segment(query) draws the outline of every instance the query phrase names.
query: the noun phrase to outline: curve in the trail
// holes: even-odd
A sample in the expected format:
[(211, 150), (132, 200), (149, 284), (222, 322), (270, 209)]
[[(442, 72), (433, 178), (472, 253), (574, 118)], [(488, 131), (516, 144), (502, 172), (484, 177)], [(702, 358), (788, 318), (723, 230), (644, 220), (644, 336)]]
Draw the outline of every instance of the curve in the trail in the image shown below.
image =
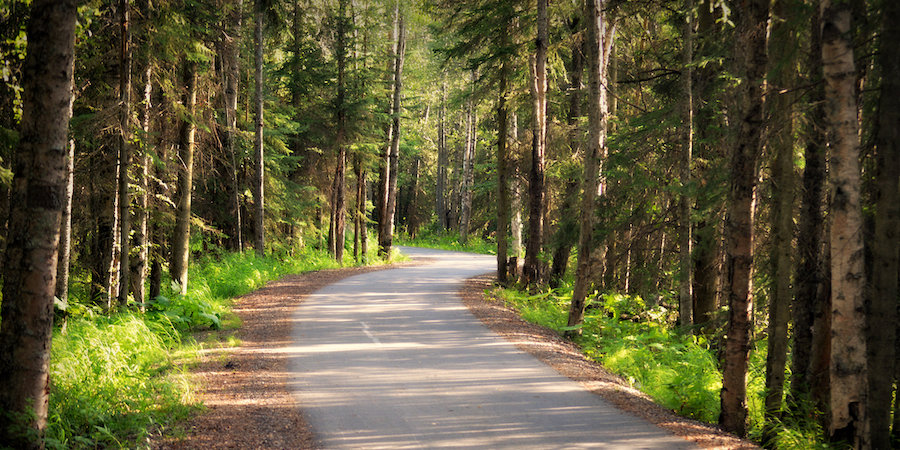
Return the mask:
[(465, 279), (494, 270), (495, 257), (415, 248), (402, 248), (409, 256), (430, 258), (428, 264), (374, 272), (347, 278), (310, 295), (295, 312), (289, 380), (319, 441), (326, 448), (563, 448), (689, 448), (688, 443), (642, 420), (619, 411), (577, 383), (566, 378), (484, 327), (462, 304), (456, 293)]

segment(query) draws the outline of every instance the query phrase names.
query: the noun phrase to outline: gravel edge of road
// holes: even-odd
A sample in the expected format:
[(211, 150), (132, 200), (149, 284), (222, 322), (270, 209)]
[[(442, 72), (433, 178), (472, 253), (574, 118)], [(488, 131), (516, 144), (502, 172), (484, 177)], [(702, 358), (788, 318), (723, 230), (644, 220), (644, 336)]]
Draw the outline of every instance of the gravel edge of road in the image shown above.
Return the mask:
[(758, 449), (758, 446), (721, 430), (713, 425), (682, 417), (652, 401), (647, 395), (631, 387), (621, 378), (609, 372), (600, 364), (587, 358), (577, 345), (563, 338), (551, 329), (525, 321), (518, 312), (499, 301), (491, 300), (484, 292), (494, 286), (495, 274), (487, 274), (468, 279), (458, 292), (465, 305), (485, 326), (567, 377), (578, 382), (625, 412), (644, 419), (704, 448), (729, 449)]

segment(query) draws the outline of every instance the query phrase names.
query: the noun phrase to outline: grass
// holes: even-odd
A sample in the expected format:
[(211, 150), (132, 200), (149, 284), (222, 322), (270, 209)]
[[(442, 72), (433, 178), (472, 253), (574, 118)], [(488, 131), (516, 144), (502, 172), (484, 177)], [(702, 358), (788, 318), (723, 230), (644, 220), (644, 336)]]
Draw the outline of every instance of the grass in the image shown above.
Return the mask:
[[(187, 369), (197, 357), (199, 347), (211, 345), (229, 346), (240, 345), (234, 335), (220, 334), (215, 342), (197, 343), (193, 337), (196, 331), (230, 329), (240, 326), (236, 316), (230, 312), (234, 297), (248, 293), (287, 274), (334, 268), (339, 266), (325, 251), (306, 249), (291, 255), (261, 257), (252, 252), (228, 253), (198, 259), (189, 267), (189, 284), (186, 296), (176, 294), (177, 286), (168, 285), (160, 297), (149, 302), (146, 314), (128, 308), (107, 316), (84, 304), (84, 299), (73, 298), (66, 330), (55, 329), (50, 365), (51, 385), (46, 444), (48, 448), (148, 447), (151, 436), (178, 434), (180, 422), (202, 407), (196, 400), (187, 376)], [(380, 263), (373, 248), (368, 261)], [(344, 265), (354, 265), (349, 255)]]
[(395, 237), (395, 241), (396, 245), (411, 246), (485, 254), (496, 254), (496, 243), (491, 240), (484, 239), (478, 236), (469, 236), (465, 244), (462, 243), (458, 234), (452, 232), (444, 233), (421, 233), (413, 239), (408, 234), (402, 233)]
[[(684, 416), (705, 422), (716, 423), (720, 411), (719, 396), (722, 378), (714, 350), (706, 337), (680, 333), (673, 328), (676, 311), (671, 311), (662, 306), (648, 307), (640, 297), (612, 294), (592, 295), (587, 307), (581, 336), (575, 340), (586, 354), (626, 380), (634, 387), (647, 394), (658, 403)], [(497, 288), (489, 294), (516, 308), (524, 319), (550, 328), (560, 333), (566, 331), (568, 308), (571, 297), (571, 284), (556, 290), (547, 290), (533, 294), (513, 289)], [(766, 348), (766, 340), (758, 340), (751, 352), (748, 373), (748, 404), (750, 420), (750, 438), (759, 441), (762, 435)], [(765, 443), (769, 448), (827, 448), (820, 428), (810, 418), (794, 422), (778, 423), (775, 441)]]

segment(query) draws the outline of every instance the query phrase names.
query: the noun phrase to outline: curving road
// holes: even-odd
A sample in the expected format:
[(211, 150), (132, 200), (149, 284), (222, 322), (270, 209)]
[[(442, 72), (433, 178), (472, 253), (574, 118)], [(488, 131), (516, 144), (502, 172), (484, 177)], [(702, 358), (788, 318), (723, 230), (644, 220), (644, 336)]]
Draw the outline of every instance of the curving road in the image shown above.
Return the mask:
[(290, 348), (289, 381), (318, 439), (325, 448), (539, 448), (692, 448), (688, 443), (661, 429), (622, 412), (488, 330), (463, 306), (456, 293), (464, 279), (495, 270), (495, 257), (416, 248), (402, 248), (404, 254), (432, 259), (425, 265), (374, 272), (347, 278), (312, 294), (297, 309), (293, 334), (294, 346)]

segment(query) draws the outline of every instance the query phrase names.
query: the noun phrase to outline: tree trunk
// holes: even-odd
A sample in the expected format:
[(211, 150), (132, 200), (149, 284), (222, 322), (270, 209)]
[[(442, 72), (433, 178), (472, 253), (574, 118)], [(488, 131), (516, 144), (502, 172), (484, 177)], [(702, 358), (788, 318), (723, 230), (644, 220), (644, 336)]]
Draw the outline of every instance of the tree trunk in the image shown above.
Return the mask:
[(445, 120), (446, 110), (446, 79), (442, 79), (441, 92), (441, 103), (439, 111), (438, 128), (438, 149), (435, 209), (440, 231), (446, 231), (448, 228), (448, 223), (446, 199), (447, 172), (449, 161), (449, 157), (446, 142)]
[(345, 103), (346, 91), (345, 85), (346, 59), (347, 48), (346, 43), (346, 0), (340, 0), (339, 5), (339, 14), (337, 26), (336, 53), (337, 66), (338, 72), (336, 110), (337, 133), (335, 141), (337, 148), (337, 161), (333, 185), (335, 189), (332, 210), (334, 241), (334, 250), (333, 255), (338, 264), (343, 261), (345, 234), (346, 184), (346, 163), (347, 159), (346, 142), (346, 107)]
[(518, 116), (514, 109), (509, 115), (510, 119), (509, 130), (507, 134), (507, 148), (517, 156), (510, 158), (508, 170), (512, 179), (510, 186), (510, 193), (511, 209), (510, 224), (511, 244), (510, 253), (518, 260), (522, 252), (522, 230), (523, 226), (522, 213), (522, 182), (520, 156), (518, 152), (519, 146), (519, 137)]
[(418, 212), (418, 196), (420, 176), (420, 171), (421, 161), (419, 157), (416, 157), (413, 167), (412, 176), (412, 185), (410, 188), (410, 192), (406, 215), (407, 219), (408, 233), (411, 239), (415, 239), (419, 225)]
[(183, 296), (187, 292), (188, 273), (191, 209), (193, 173), (193, 160), (195, 132), (194, 117), (196, 101), (197, 70), (196, 63), (189, 61), (184, 61), (185, 66), (183, 70), (183, 104), (186, 110), (186, 115), (181, 124), (178, 153), (179, 160), (178, 187), (176, 207), (176, 219), (174, 232), (172, 240), (172, 250), (170, 264), (170, 273), (172, 280), (179, 284), (180, 292)]
[[(510, 62), (505, 59), (501, 63), (499, 85), (499, 96), (497, 105), (497, 124), (498, 128), (497, 147), (497, 227), (496, 231), (497, 251), (497, 279), (499, 284), (504, 285), (508, 282), (507, 260), (508, 250), (508, 235), (510, 224), (510, 210), (508, 173), (509, 167), (508, 137), (508, 108), (507, 104), (508, 86), (510, 74)], [(500, 40), (501, 44), (508, 44), (510, 23), (501, 24), (500, 31), (501, 35)]]
[(820, 82), (822, 62), (818, 14), (812, 14), (810, 20), (811, 38), (805, 72), (812, 74), (807, 82), (815, 85), (807, 102), (811, 105), (804, 132), (806, 142), (804, 152), (805, 168), (802, 175), (801, 206), (798, 233), (798, 262), (795, 281), (796, 290), (792, 306), (792, 373), (790, 390), (794, 405), (801, 405), (813, 395), (819, 399), (812, 402), (816, 410), (823, 411), (826, 406), (827, 389), (811, 389), (816, 376), (813, 367), (813, 355), (823, 352), (821, 348), (814, 347), (814, 342), (822, 342), (822, 339), (814, 339), (814, 324), (817, 310), (827, 303), (825, 282), (824, 249), (825, 233), (823, 207), (823, 196), (826, 173), (826, 148), (824, 124), (824, 89)]
[[(551, 268), (548, 280), (551, 287), (557, 287), (564, 276), (567, 269), (572, 247), (575, 243), (578, 230), (577, 219), (577, 200), (579, 192), (579, 185), (574, 175), (566, 183), (558, 228), (556, 234)], [(582, 114), (581, 108), (582, 96), (582, 76), (584, 68), (584, 53), (585, 41), (580, 32), (583, 28), (581, 14), (577, 14), (574, 20), (570, 22), (569, 31), (573, 34), (572, 57), (571, 67), (569, 68), (570, 78), (568, 102), (567, 123), (569, 128), (568, 139), (573, 157), (578, 157), (583, 152), (582, 145), (583, 134), (579, 126), (578, 121)]]
[(53, 310), (60, 232), (66, 186), (66, 151), (68, 123), (72, 113), (72, 99), (76, 4), (74, 0), (34, 0), (31, 5), (31, 17), (27, 27), (27, 50), (22, 73), (22, 115), (19, 141), (14, 157), (11, 207), (7, 246), (4, 255), (0, 339), (0, 409), (0, 432), (6, 445), (16, 448), (42, 448), (48, 408), (50, 347), (52, 338)]
[[(378, 215), (378, 232), (379, 254), (386, 258), (390, 256), (384, 253), (382, 243), (385, 239), (384, 234), (388, 226), (386, 222), (390, 184), (390, 179), (398, 174), (391, 172), (391, 146), (395, 132), (393, 118), (388, 122), (386, 133), (387, 137), (382, 155), (382, 172), (379, 182), (377, 211)], [(391, 40), (391, 47), (389, 51), (387, 73), (391, 74), (387, 81), (391, 87), (391, 94), (389, 115), (393, 117), (393, 102), (396, 71), (395, 67), (398, 53), (400, 6), (399, 1), (395, 2)]]
[(533, 130), (532, 141), (532, 159), (529, 174), (529, 224), (523, 272), (524, 284), (529, 285), (539, 282), (541, 266), (540, 255), (542, 249), (546, 200), (545, 195), (545, 179), (544, 166), (547, 126), (547, 51), (549, 35), (548, 0), (537, 0), (537, 37), (535, 41), (536, 51), (532, 61)]
[(598, 197), (603, 195), (604, 185), (601, 180), (602, 176), (602, 165), (606, 157), (607, 105), (607, 93), (604, 87), (605, 83), (606, 67), (613, 38), (615, 25), (609, 18), (605, 9), (608, 5), (602, 0), (587, 0), (585, 4), (585, 17), (587, 29), (587, 56), (589, 99), (588, 119), (589, 135), (585, 154), (581, 216), (575, 283), (569, 311), (567, 325), (572, 328), (565, 333), (569, 336), (580, 334), (580, 326), (583, 321), (585, 299), (593, 282), (594, 276), (593, 263), (595, 259), (592, 254), (596, 246), (593, 239), (595, 218), (595, 206)]
[(72, 212), (74, 188), (74, 171), (75, 141), (71, 140), (67, 147), (65, 173), (66, 180), (65, 185), (65, 195), (63, 199), (62, 216), (60, 224), (60, 238), (58, 248), (57, 274), (55, 290), (55, 295), (61, 304), (61, 314), (57, 315), (57, 320), (61, 320), (64, 327), (67, 314), (68, 303), (68, 291), (71, 249), (72, 219)]
[[(131, 261), (130, 290), (136, 304), (144, 311), (146, 306), (146, 294), (145, 289), (149, 252), (149, 243), (148, 224), (150, 201), (150, 187), (149, 180), (151, 160), (150, 153), (151, 145), (147, 140), (151, 139), (150, 134), (150, 115), (152, 103), (152, 76), (153, 72), (149, 50), (145, 48), (141, 52), (140, 56), (143, 67), (143, 95), (141, 111), (141, 126), (143, 137), (140, 149), (140, 163), (136, 170), (138, 190), (137, 200), (131, 245), (138, 250)], [(141, 29), (144, 41), (147, 41), (149, 30), (148, 22), (151, 13), (149, 1), (143, 0), (140, 7), (143, 18)]]
[(691, 168), (693, 149), (693, 116), (694, 112), (693, 101), (692, 70), (693, 44), (693, 0), (685, 0), (685, 19), (683, 25), (683, 37), (682, 60), (683, 70), (680, 77), (682, 85), (681, 114), (682, 151), (680, 162), (680, 173), (682, 193), (679, 197), (679, 225), (678, 235), (680, 280), (679, 281), (679, 325), (684, 328), (693, 325), (693, 308), (692, 285), (693, 278), (692, 255), (692, 225), (691, 221), (692, 197), (690, 193), (691, 186)]
[(367, 221), (366, 200), (367, 196), (366, 187), (366, 182), (367, 172), (361, 158), (357, 156), (354, 163), (355, 169), (355, 173), (357, 180), (356, 205), (354, 217), (354, 256), (357, 263), (366, 263), (367, 259)]
[(728, 210), (725, 227), (725, 275), (724, 296), (728, 301), (729, 313), (723, 370), (723, 386), (721, 392), (721, 411), (719, 422), (726, 430), (742, 436), (746, 434), (747, 418), (746, 389), (748, 357), (750, 345), (752, 301), (751, 277), (753, 228), (753, 199), (756, 182), (757, 162), (762, 143), (763, 97), (762, 83), (766, 66), (766, 30), (769, 8), (769, 0), (749, 0), (740, 12), (736, 30), (735, 51), (736, 71), (742, 81), (736, 92), (739, 119), (730, 168), (731, 184), (728, 199)]
[(238, 47), (241, 39), (243, 0), (231, 0), (229, 4), (228, 25), (225, 29), (222, 44), (223, 73), (224, 77), (223, 90), (225, 125), (223, 145), (230, 159), (229, 176), (230, 180), (231, 214), (233, 218), (230, 243), (230, 248), (235, 251), (241, 251), (243, 247), (242, 224), (240, 197), (240, 189), (238, 181), (238, 172), (239, 168), (236, 155), (238, 150), (236, 144), (238, 131), (237, 124), (237, 113), (239, 90), (240, 64)]
[(857, 117), (856, 76), (850, 32), (851, 11), (846, 3), (833, 4), (827, 0), (821, 4), (822, 35), (822, 54), (825, 82), (825, 102), (832, 152), (830, 161), (831, 273), (831, 350), (829, 420), (828, 432), (832, 439), (850, 441), (855, 448), (868, 448), (868, 421), (865, 414), (867, 409), (865, 396), (867, 389), (865, 326), (863, 291), (865, 282), (862, 240), (862, 218), (860, 202), (859, 127)]
[(265, 172), (263, 126), (264, 121), (263, 74), (263, 57), (264, 43), (263, 30), (265, 14), (263, 0), (256, 0), (255, 23), (255, 135), (254, 147), (255, 159), (255, 168), (253, 192), (255, 203), (255, 241), (256, 253), (260, 256), (265, 255), (265, 240), (264, 217), (265, 205), (264, 194)]
[(467, 122), (467, 131), (465, 152), (463, 156), (463, 168), (461, 194), (460, 233), (460, 242), (464, 245), (466, 244), (469, 232), (472, 204), (472, 191), (474, 183), (474, 162), (477, 137), (476, 131), (477, 125), (477, 120), (475, 102), (474, 98), (475, 92), (476, 74), (473, 70), (471, 75), (472, 89), (471, 96), (468, 103)]
[(379, 244), (381, 253), (386, 256), (390, 255), (393, 237), (395, 208), (396, 210), (397, 185), (399, 165), (400, 124), (402, 89), (402, 76), (406, 44), (406, 30), (404, 17), (398, 13), (397, 51), (395, 56), (392, 110), (392, 130), (389, 158), (390, 164), (390, 176), (386, 190), (387, 196), (385, 203), (385, 214), (381, 223), (382, 231)]
[(119, 137), (118, 148), (120, 172), (118, 182), (119, 212), (119, 243), (121, 252), (118, 291), (117, 295), (119, 305), (126, 305), (130, 286), (131, 222), (131, 197), (129, 193), (130, 173), (132, 162), (131, 126), (132, 104), (131, 100), (132, 54), (130, 22), (130, 0), (119, 0), (120, 26), (120, 68), (119, 101)]
[(775, 156), (772, 178), (775, 196), (773, 209), (771, 282), (768, 311), (768, 347), (766, 365), (765, 406), (765, 434), (770, 438), (775, 438), (773, 425), (781, 418), (787, 357), (790, 304), (793, 297), (791, 282), (791, 275), (793, 271), (793, 213), (795, 180), (793, 158), (793, 135), (791, 107), (793, 102), (790, 94), (786, 93), (794, 84), (791, 68), (793, 59), (791, 55), (796, 41), (795, 35), (786, 21), (787, 7), (784, 0), (776, 0), (773, 5), (769, 44), (769, 72), (767, 105), (768, 117), (767, 147)]
[(900, 40), (900, 2), (884, 2), (882, 14), (882, 27), (880, 52), (878, 56), (882, 74), (876, 142), (876, 166), (875, 233), (872, 248), (874, 259), (868, 316), (868, 399), (871, 439), (872, 448), (890, 448), (892, 386), (895, 382), (897, 313), (898, 303), (898, 262), (900, 247), (900, 193), (898, 187), (900, 172), (900, 113), (900, 49), (897, 44)]

